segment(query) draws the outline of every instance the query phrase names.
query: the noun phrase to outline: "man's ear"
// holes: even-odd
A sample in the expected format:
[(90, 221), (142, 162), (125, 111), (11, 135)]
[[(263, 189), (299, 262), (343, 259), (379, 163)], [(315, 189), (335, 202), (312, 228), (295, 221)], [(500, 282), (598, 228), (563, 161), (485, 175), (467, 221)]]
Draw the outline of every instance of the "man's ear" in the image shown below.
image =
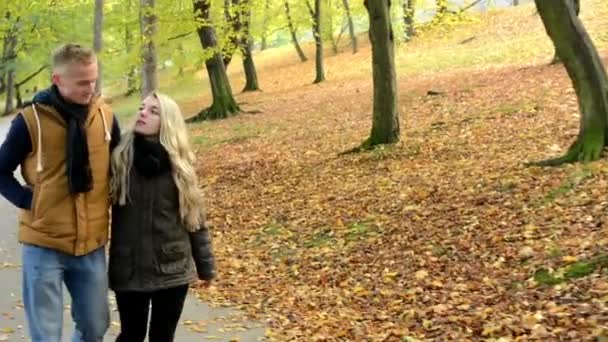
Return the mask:
[(61, 80), (61, 78), (59, 74), (55, 72), (53, 72), (51, 79), (53, 84), (57, 85), (60, 84)]

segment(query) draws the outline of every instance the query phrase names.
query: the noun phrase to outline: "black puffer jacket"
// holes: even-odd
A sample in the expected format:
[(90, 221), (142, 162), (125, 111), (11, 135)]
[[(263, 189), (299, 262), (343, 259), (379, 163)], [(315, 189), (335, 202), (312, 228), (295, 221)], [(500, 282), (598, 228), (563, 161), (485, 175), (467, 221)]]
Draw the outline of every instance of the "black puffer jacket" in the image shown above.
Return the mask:
[(129, 199), (126, 206), (113, 206), (109, 269), (110, 287), (116, 291), (152, 291), (186, 284), (193, 280), (198, 273), (198, 279), (209, 280), (214, 277), (214, 261), (207, 227), (203, 227), (194, 233), (189, 233), (181, 221), (179, 214), (178, 190), (173, 180), (168, 156), (160, 144), (148, 141), (141, 137), (135, 137), (134, 166), (131, 170)]

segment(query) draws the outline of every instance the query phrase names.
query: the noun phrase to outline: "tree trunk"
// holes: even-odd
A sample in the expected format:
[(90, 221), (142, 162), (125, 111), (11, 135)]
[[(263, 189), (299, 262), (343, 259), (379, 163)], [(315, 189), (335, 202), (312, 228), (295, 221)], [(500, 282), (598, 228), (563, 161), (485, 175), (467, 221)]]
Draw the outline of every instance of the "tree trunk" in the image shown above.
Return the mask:
[(14, 86), (15, 80), (15, 72), (14, 68), (9, 68), (7, 74), (7, 80), (6, 84), (7, 88), (6, 93), (6, 99), (4, 115), (7, 115), (13, 112), (15, 108), (14, 103), (15, 90)]
[(437, 14), (438, 18), (440, 19), (448, 13), (448, 0), (436, 0)]
[[(223, 60), (226, 68), (227, 68), (231, 61), (234, 53), (239, 47), (241, 31), (242, 30), (241, 9), (239, 8), (240, 0), (225, 0), (224, 5), (224, 15), (226, 19), (226, 23), (231, 27), (227, 30), (230, 44), (226, 46), (225, 52), (223, 56)], [(231, 15), (231, 6), (237, 6), (237, 13)]]
[(188, 121), (208, 120), (225, 118), (237, 114), (240, 110), (233, 96), (232, 92), (221, 53), (217, 52), (217, 41), (215, 31), (213, 27), (208, 25), (210, 16), (210, 5), (208, 0), (194, 0), (194, 12), (197, 19), (204, 24), (197, 27), (197, 32), (203, 49), (210, 49), (215, 51), (214, 55), (205, 62), (211, 86), (213, 102), (210, 108), (203, 110), (195, 117)]
[(351, 45), (353, 53), (354, 54), (358, 52), (358, 44), (356, 35), (353, 21), (350, 9), (349, 1), (347, 0), (343, 0), (343, 4), (347, 17), (349, 33), (351, 40)]
[[(138, 91), (137, 76), (137, 69), (134, 65), (129, 65), (129, 70), (127, 74), (127, 90), (125, 94), (127, 97)], [(133, 33), (128, 19), (125, 23), (125, 45), (127, 56), (131, 54), (133, 50)], [(132, 4), (132, 0), (128, 0), (127, 5), (127, 12), (131, 14)]]
[(158, 89), (157, 66), (157, 58), (154, 40), (156, 29), (157, 18), (154, 13), (155, 0), (141, 0), (141, 29), (143, 41), (142, 56), (143, 63), (142, 68), (142, 77), (141, 96), (142, 98)]
[(265, 3), (263, 22), (262, 34), (261, 41), (261, 46), (260, 48), (262, 52), (268, 48), (267, 44), (268, 24), (269, 18), (270, 4), (270, 0), (266, 0)]
[(586, 162), (599, 159), (608, 137), (606, 133), (608, 118), (608, 81), (605, 69), (594, 45), (583, 25), (577, 16), (575, 7), (571, 5), (571, 0), (534, 0), (548, 35), (554, 43), (558, 56), (563, 62), (576, 92), (581, 113), (581, 119), (578, 137), (563, 157), (537, 163), (541, 165), (558, 165), (564, 163), (580, 161)]
[(315, 0), (315, 8), (313, 9), (308, 1), (309, 0), (305, 0), (312, 18), (313, 24), (313, 34), (315, 42), (316, 50), (315, 62), (316, 66), (316, 77), (313, 83), (316, 84), (325, 81), (325, 75), (323, 61), (323, 45), (321, 25), (321, 0)]
[(411, 40), (415, 34), (414, 23), (415, 10), (414, 3), (415, 0), (403, 0), (403, 18), (405, 26), (405, 40), (406, 42)]
[(244, 68), (246, 77), (246, 84), (243, 90), (244, 92), (251, 91), (255, 91), (260, 90), (258, 82), (257, 73), (252, 55), (251, 46), (251, 39), (244, 38), (245, 42), (244, 43), (245, 45), (243, 63)]
[(95, 87), (95, 91), (97, 94), (101, 94), (102, 84), (102, 67), (99, 55), (100, 55), (102, 49), (103, 43), (103, 8), (104, 0), (95, 0), (95, 8), (94, 29), (94, 33), (93, 46), (98, 58), (98, 78)]
[[(576, 16), (579, 16), (580, 12), (580, 0), (570, 0), (570, 4), (573, 5), (575, 10)], [(551, 63), (550, 64), (552, 65), (557, 64), (561, 62), (558, 56), (557, 52), (554, 52), (554, 56)]]
[(324, 35), (326, 39), (325, 40), (330, 42), (332, 47), (333, 55), (337, 55), (339, 51), (338, 46), (338, 42), (334, 36), (334, 17), (333, 19), (334, 14), (332, 8), (332, 0), (325, 0), (326, 6), (328, 10), (324, 15), (326, 21), (321, 25), (326, 25), (325, 31), (320, 32)]
[(6, 101), (4, 114), (10, 114), (15, 108), (13, 103), (15, 94), (14, 90), (16, 73), (16, 67), (15, 65), (17, 57), (16, 50), (18, 42), (18, 22), (16, 22), (12, 28), (8, 30), (4, 42), (6, 50), (5, 62), (7, 65), (4, 69), (6, 73)]
[[(137, 67), (129, 64), (129, 70), (127, 74), (127, 90), (125, 94), (127, 97), (138, 91), (137, 74)], [(125, 21), (125, 46), (127, 54), (130, 55), (133, 50), (133, 34), (130, 23), (127, 18)], [(131, 2), (134, 0), (127, 0), (127, 13), (131, 13), (133, 3)]]
[(243, 64), (244, 70), (246, 77), (246, 84), (243, 90), (244, 92), (251, 91), (255, 91), (260, 90), (258, 83), (257, 73), (252, 53), (252, 41), (250, 33), (251, 15), (251, 9), (252, 8), (248, 7), (244, 16), (243, 25), (244, 32), (243, 33), (243, 37), (241, 40), (241, 46), (243, 57)]
[(513, 0), (513, 6), (519, 6), (520, 2), (519, 4), (519, 0)]
[(20, 89), (20, 86), (16, 85), (15, 84), (15, 88), (16, 104), (16, 108), (20, 108), (23, 107), (23, 102)]
[(366, 148), (380, 144), (396, 143), (399, 139), (400, 131), (397, 109), (397, 88), (394, 55), (394, 38), (391, 21), (390, 10), (390, 0), (365, 0), (364, 2), (369, 14), (370, 26), (369, 35), (372, 46), (373, 79), (374, 89), (373, 112), (373, 121), (371, 133), (369, 139), (362, 145)]
[(292, 41), (300, 59), (302, 62), (306, 62), (307, 58), (304, 53), (298, 41), (296, 32), (291, 15), (290, 11), (289, 0), (285, 0), (284, 4), (285, 8), (286, 15), (290, 32)]
[[(7, 65), (9, 65), (10, 50), (10, 41), (14, 31), (16, 28), (16, 23), (15, 25), (6, 31), (8, 32), (4, 35), (2, 43), (3, 48), (2, 50), (2, 54), (0, 57), (0, 95), (7, 91), (6, 85), (7, 81), (8, 71)], [(11, 18), (11, 12), (7, 11), (4, 16), (7, 22), (9, 22)]]

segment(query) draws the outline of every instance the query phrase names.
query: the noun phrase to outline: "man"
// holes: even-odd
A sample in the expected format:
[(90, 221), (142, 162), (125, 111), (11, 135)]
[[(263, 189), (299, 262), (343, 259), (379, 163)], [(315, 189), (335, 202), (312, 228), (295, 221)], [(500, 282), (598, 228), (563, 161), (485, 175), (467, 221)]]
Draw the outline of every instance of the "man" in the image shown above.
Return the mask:
[[(13, 121), (5, 141), (0, 148), (0, 193), (21, 210), (19, 220), (19, 240), (23, 245), (23, 298), (31, 339), (35, 342), (61, 342), (63, 309), (62, 284), (66, 285), (72, 299), (71, 314), (76, 326), (73, 341), (102, 341), (109, 324), (109, 312), (107, 300), (107, 278), (104, 246), (108, 238), (110, 196), (109, 175), (111, 150), (118, 141), (121, 132), (111, 110), (94, 91), (98, 75), (97, 60), (93, 50), (74, 44), (64, 44), (53, 53), (52, 86), (34, 96), (32, 103), (26, 106)], [(14, 172), (19, 165), (26, 185), (21, 185), (14, 176)]]

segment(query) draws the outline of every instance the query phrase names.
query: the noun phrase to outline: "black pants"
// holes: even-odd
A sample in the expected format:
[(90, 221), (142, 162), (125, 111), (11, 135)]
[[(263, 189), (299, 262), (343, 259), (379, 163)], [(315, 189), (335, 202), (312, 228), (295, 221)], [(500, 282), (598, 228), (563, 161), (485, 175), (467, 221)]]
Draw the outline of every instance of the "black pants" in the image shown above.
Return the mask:
[(151, 315), (149, 337), (149, 342), (173, 342), (174, 336), (178, 322), (182, 312), (184, 303), (188, 289), (188, 284), (176, 287), (152, 292), (128, 292), (116, 291), (116, 298), (121, 324), (121, 331), (115, 342), (143, 342), (146, 336), (149, 310), (151, 305)]

